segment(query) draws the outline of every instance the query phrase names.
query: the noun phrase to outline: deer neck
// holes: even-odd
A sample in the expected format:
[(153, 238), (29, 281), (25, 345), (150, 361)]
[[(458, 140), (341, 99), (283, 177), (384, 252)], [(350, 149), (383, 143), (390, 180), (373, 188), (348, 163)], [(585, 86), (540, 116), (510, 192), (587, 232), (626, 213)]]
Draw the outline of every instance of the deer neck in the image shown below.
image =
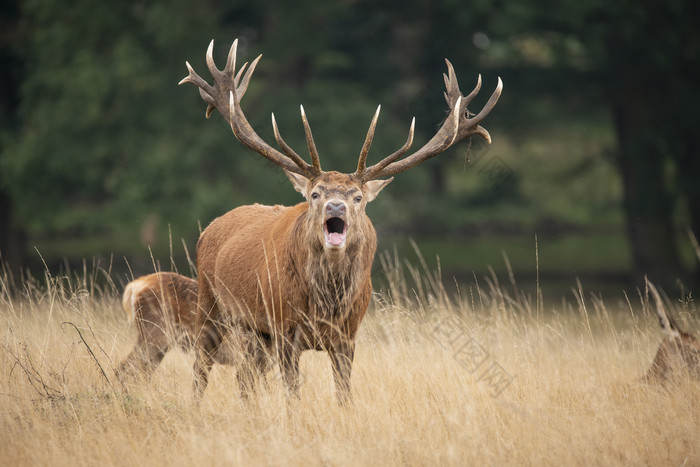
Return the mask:
[(306, 217), (306, 213), (299, 218), (298, 228), (303, 228), (305, 235), (295, 237), (305, 239), (304, 246), (301, 250), (305, 252), (296, 262), (303, 270), (304, 282), (303, 286), (308, 287), (309, 311), (315, 318), (336, 320), (348, 314), (359, 287), (358, 280), (362, 275), (366, 266), (364, 262), (367, 256), (364, 251), (368, 246), (364, 244), (362, 236), (355, 237), (340, 251), (335, 250), (327, 251), (310, 230), (312, 225)]

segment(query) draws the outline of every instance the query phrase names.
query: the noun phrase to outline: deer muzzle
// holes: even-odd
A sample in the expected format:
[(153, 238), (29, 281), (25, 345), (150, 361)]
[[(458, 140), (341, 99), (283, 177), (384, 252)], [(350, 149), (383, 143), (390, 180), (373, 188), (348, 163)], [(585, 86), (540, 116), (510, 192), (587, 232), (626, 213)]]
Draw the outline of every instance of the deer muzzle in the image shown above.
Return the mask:
[(329, 201), (325, 207), (325, 217), (323, 226), (325, 243), (325, 247), (336, 248), (341, 248), (345, 246), (346, 238), (348, 229), (347, 216), (347, 208), (345, 203), (341, 201)]

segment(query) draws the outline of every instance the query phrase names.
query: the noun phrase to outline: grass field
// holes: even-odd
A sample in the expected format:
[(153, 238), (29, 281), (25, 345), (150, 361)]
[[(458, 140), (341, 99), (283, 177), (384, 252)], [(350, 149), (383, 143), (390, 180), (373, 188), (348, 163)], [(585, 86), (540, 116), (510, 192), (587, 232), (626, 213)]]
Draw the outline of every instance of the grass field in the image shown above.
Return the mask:
[[(382, 257), (388, 287), (378, 291), (360, 333), (352, 380), (354, 403), (346, 408), (336, 405), (329, 362), (325, 354), (307, 353), (303, 355), (301, 398), (288, 400), (275, 369), (247, 402), (239, 398), (233, 368), (216, 365), (200, 408), (191, 403), (192, 356), (175, 350), (168, 355), (151, 382), (122, 387), (113, 376), (114, 365), (127, 354), (135, 337), (120, 306), (118, 288), (94, 273), (71, 280), (49, 276), (23, 286), (20, 297), (9, 298), (9, 281), (0, 282), (0, 320), (2, 332), (0, 379), (0, 465), (398, 465), (528, 464), (533, 465), (700, 465), (700, 383), (682, 378), (664, 387), (637, 383), (649, 366), (662, 335), (645, 293), (633, 293), (612, 304), (578, 289), (558, 302), (521, 294), (517, 285), (507, 280), (500, 285), (494, 276), (459, 285), (458, 295), (446, 293), (439, 274), (407, 266), (392, 257)], [(668, 300), (679, 322), (696, 335), (700, 324), (693, 301)]]

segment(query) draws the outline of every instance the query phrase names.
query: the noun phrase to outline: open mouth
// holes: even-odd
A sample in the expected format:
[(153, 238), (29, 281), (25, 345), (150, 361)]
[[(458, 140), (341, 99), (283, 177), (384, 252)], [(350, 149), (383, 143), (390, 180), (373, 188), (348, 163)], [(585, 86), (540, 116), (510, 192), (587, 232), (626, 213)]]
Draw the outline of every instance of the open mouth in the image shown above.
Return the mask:
[(324, 222), (324, 233), (326, 245), (336, 247), (343, 247), (345, 242), (347, 231), (347, 223), (342, 219), (338, 217), (331, 217)]

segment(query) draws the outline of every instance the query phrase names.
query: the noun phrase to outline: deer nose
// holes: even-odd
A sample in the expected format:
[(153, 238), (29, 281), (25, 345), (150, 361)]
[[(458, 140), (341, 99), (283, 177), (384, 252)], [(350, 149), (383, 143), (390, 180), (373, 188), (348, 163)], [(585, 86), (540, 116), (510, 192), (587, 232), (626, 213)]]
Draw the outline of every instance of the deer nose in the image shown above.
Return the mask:
[(333, 217), (343, 217), (346, 213), (346, 206), (344, 202), (340, 202), (336, 203), (334, 202), (328, 202), (326, 206), (326, 212), (328, 216)]

